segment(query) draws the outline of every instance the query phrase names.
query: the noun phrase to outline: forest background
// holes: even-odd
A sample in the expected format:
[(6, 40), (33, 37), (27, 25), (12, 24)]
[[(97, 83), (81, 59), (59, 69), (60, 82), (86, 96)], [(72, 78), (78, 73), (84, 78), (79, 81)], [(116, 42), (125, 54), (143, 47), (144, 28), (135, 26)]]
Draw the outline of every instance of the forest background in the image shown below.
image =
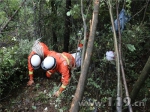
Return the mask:
[[(34, 87), (26, 88), (26, 84), (28, 79), (27, 58), (30, 52), (33, 41), (39, 38), (52, 50), (59, 52), (76, 52), (78, 41), (84, 38), (84, 34), (85, 29), (81, 12), (81, 1), (83, 2), (83, 8), (84, 16), (87, 27), (87, 37), (89, 37), (93, 12), (94, 4), (92, 0), (80, 1), (74, 0), (0, 0), (0, 76), (0, 109), (10, 111), (17, 109), (18, 111), (27, 109), (28, 111), (33, 110), (35, 111), (46, 108), (49, 100), (47, 100), (52, 98), (51, 94), (59, 84), (57, 81), (45, 82), (44, 85), (41, 81), (39, 74), (44, 76), (44, 72), (40, 70), (35, 72), (37, 82)], [(138, 111), (150, 111), (150, 107), (148, 107), (150, 100), (150, 78), (149, 74), (150, 64), (149, 60), (150, 52), (150, 9), (149, 0), (120, 0), (117, 2), (112, 0), (111, 2), (114, 21), (117, 17), (117, 8), (119, 13), (123, 8), (131, 19), (127, 22), (121, 34), (122, 55), (121, 56), (123, 63), (128, 90), (134, 101), (145, 102), (145, 106), (137, 106), (132, 108)], [(109, 10), (109, 5), (107, 0), (102, 0), (99, 2), (98, 17), (98, 21), (94, 38), (95, 38), (89, 67), (82, 100), (83, 99), (86, 101), (96, 101), (103, 102), (104, 104), (108, 103), (108, 98), (112, 97), (115, 100), (117, 92), (117, 84), (116, 65), (106, 60), (106, 51), (115, 51), (111, 20)], [(56, 110), (67, 112), (69, 110), (78, 82), (80, 75), (80, 71), (75, 70), (71, 83), (64, 93), (60, 98), (51, 100), (55, 101), (55, 105), (50, 107)], [(14, 104), (20, 97), (16, 97), (16, 89), (25, 88), (23, 92), (26, 90), (33, 89), (36, 94), (28, 105), (24, 106), (23, 104), (18, 107), (18, 104)], [(111, 106), (102, 106), (98, 107), (92, 106), (86, 106), (80, 107), (80, 111), (86, 112), (94, 110), (101, 111), (113, 111), (115, 103)], [(136, 95), (133, 90), (140, 77), (142, 81), (138, 86), (140, 87)], [(123, 83), (122, 86), (122, 97), (125, 98), (125, 91)], [(37, 104), (40, 100), (44, 106), (39, 108)], [(145, 71), (145, 76), (143, 76), (143, 71), (146, 65), (149, 69)], [(47, 89), (47, 95), (43, 92)], [(5, 105), (6, 101), (11, 105)], [(10, 95), (12, 92), (14, 96)], [(55, 77), (51, 79), (57, 79)], [(127, 108), (127, 106), (122, 108)], [(117, 37), (118, 41), (119, 37)]]

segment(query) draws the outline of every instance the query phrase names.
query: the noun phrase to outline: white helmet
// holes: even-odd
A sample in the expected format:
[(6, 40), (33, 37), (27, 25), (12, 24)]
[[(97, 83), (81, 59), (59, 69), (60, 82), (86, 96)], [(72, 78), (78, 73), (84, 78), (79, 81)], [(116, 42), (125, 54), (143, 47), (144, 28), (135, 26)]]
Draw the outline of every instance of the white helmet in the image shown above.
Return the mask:
[(36, 55), (32, 55), (30, 62), (31, 60), (31, 64), (34, 69), (38, 69), (39, 68), (41, 63), (41, 59), (39, 55), (35, 54)]
[(50, 56), (46, 57), (43, 61), (41, 65), (42, 69), (47, 70), (45, 71), (53, 69), (56, 67), (56, 59), (53, 57)]

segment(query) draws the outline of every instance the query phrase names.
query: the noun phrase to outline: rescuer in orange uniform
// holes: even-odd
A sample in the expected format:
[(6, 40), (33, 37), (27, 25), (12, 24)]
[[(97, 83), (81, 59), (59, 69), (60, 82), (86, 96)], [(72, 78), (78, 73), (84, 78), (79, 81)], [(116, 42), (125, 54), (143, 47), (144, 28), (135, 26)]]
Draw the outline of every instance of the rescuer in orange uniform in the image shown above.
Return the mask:
[(70, 72), (71, 72), (70, 70), (74, 67), (76, 66), (79, 67), (80, 65), (80, 61), (77, 66), (75, 59), (78, 58), (79, 54), (78, 52), (75, 56), (75, 53), (71, 54), (65, 52), (61, 53), (53, 52), (49, 52), (48, 56), (45, 58), (41, 64), (42, 70), (43, 68), (46, 72), (47, 70), (46, 75), (48, 77), (50, 77), (53, 73), (57, 72), (61, 73), (62, 76), (61, 79), (62, 84), (58, 91), (54, 94), (57, 98), (66, 87), (69, 83), (70, 78), (71, 76)]
[(66, 87), (69, 83), (70, 78), (71, 76), (70, 72), (71, 68), (76, 67), (80, 67), (81, 63), (81, 59), (80, 54), (79, 52), (71, 54), (65, 52), (61, 53), (58, 53), (54, 51), (49, 51), (48, 47), (43, 43), (36, 40), (32, 48), (32, 51), (28, 57), (28, 62), (29, 76), (30, 78), (27, 84), (29, 86), (33, 84), (34, 83), (33, 76), (33, 70), (35, 69), (39, 69), (40, 67), (44, 70), (47, 71), (46, 74), (46, 75), (49, 79), (50, 77), (54, 72), (58, 72), (61, 73), (62, 77), (61, 80), (62, 84), (58, 91), (54, 94), (54, 95), (58, 97), (61, 93)]
[(29, 86), (33, 84), (34, 83), (33, 76), (33, 72), (35, 69), (39, 69), (41, 65), (42, 60), (47, 56), (49, 52), (50, 52), (48, 47), (43, 43), (39, 41), (39, 39), (35, 41), (33, 45), (32, 50), (28, 57), (28, 64), (29, 76), (29, 80), (27, 84)]

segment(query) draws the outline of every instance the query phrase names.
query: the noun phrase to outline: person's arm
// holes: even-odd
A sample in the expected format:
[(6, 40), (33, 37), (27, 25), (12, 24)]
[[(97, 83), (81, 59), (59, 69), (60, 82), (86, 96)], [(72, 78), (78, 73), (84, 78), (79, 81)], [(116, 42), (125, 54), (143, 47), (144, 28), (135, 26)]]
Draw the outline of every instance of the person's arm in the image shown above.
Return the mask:
[(33, 84), (34, 83), (33, 76), (33, 68), (30, 61), (32, 56), (32, 55), (36, 54), (32, 51), (28, 57), (28, 64), (29, 76), (29, 80), (27, 84), (29, 86)]
[(65, 89), (69, 83), (70, 79), (70, 73), (67, 65), (62, 65), (59, 70), (59, 71), (62, 75), (61, 80), (62, 84), (58, 91), (54, 94), (56, 97), (59, 97), (60, 95)]

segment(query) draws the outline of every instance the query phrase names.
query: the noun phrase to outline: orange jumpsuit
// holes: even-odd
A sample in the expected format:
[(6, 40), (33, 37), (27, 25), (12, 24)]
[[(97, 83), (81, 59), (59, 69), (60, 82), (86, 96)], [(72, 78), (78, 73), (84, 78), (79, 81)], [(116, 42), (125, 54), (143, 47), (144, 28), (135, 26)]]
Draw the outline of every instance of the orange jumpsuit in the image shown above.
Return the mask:
[(75, 66), (75, 61), (74, 57), (70, 54), (65, 52), (61, 53), (53, 52), (49, 52), (48, 56), (51, 56), (55, 58), (56, 60), (56, 67), (52, 70), (47, 71), (46, 73), (47, 77), (50, 77), (52, 73), (53, 74), (54, 72), (58, 72), (61, 73), (62, 76), (61, 79), (62, 84), (58, 91), (57, 91), (59, 95), (63, 90), (64, 90), (69, 83), (71, 75), (70, 72), (71, 68)]
[(58, 72), (61, 73), (62, 77), (61, 78), (62, 85), (59, 90), (60, 90), (61, 93), (68, 84), (69, 84), (70, 76), (71, 76), (70, 72), (71, 68), (75, 66), (74, 63), (75, 65), (75, 60), (73, 56), (70, 54), (65, 52), (61, 53), (59, 53), (52, 51), (54, 52), (49, 52), (48, 56), (51, 56), (55, 58), (56, 60), (56, 68), (55, 68), (52, 70), (47, 71), (46, 75), (50, 77), (50, 75), (54, 73), (54, 72)]
[[(29, 54), (28, 59), (28, 68), (29, 72), (30, 80), (33, 80), (33, 68), (30, 62), (32, 55), (37, 54), (33, 51)], [(50, 51), (49, 50), (49, 49), (44, 43), (40, 42), (41, 47), (42, 46), (44, 57), (46, 57)]]

